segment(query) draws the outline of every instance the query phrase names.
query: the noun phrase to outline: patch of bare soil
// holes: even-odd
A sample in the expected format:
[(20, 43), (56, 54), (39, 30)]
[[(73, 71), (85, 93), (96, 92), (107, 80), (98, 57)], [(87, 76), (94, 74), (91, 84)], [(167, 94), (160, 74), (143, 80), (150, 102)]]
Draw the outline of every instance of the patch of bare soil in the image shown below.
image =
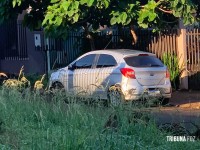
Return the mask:
[(170, 101), (170, 103), (176, 106), (176, 107), (183, 108), (198, 109), (200, 109), (200, 91), (176, 91), (172, 93), (172, 97)]

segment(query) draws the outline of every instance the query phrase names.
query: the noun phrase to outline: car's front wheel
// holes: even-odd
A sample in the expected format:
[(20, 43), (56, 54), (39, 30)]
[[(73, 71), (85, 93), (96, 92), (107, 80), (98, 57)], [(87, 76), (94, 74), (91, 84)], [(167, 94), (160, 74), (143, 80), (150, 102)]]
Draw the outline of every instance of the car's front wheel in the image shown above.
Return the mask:
[(51, 87), (50, 90), (53, 92), (64, 91), (64, 85), (63, 87), (62, 83), (58, 82), (54, 82)]
[(108, 104), (110, 104), (110, 105), (115, 107), (118, 106), (123, 103), (124, 99), (123, 93), (121, 92), (121, 88), (118, 86), (113, 86), (109, 88), (108, 93)]

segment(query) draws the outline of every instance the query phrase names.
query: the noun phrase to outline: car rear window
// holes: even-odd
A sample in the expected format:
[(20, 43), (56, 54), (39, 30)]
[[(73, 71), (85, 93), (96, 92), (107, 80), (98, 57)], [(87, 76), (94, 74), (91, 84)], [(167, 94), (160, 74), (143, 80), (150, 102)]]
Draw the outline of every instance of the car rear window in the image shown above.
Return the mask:
[(124, 59), (126, 63), (130, 66), (135, 67), (162, 67), (164, 66), (162, 62), (160, 61), (162, 60), (160, 60), (154, 56), (131, 56), (129, 57), (125, 57)]

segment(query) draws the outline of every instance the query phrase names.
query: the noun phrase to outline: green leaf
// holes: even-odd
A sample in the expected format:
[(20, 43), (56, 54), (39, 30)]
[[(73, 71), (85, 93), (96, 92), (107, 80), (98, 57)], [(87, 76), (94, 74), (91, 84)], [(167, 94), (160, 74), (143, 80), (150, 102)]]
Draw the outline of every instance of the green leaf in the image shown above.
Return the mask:
[(53, 17), (54, 19), (54, 14), (50, 13), (48, 13), (45, 17), (44, 21), (43, 19), (42, 25), (44, 25), (48, 23), (48, 21), (50, 25), (52, 22)]
[(73, 17), (74, 23), (78, 21), (79, 17), (79, 14), (77, 12)]
[(119, 11), (112, 11), (111, 14), (112, 15), (116, 17), (117, 17), (121, 14), (120, 13)]
[(79, 7), (79, 3), (80, 2), (76, 1), (72, 3), (72, 8), (74, 9), (78, 9)]
[(62, 3), (61, 2), (61, 6), (65, 9), (63, 10), (67, 11), (70, 5), (70, 2), (66, 1)]
[(194, 23), (195, 22), (195, 18), (193, 16), (189, 19), (191, 19), (191, 23)]
[(112, 17), (110, 21), (111, 26), (112, 25), (115, 25), (117, 21), (118, 20), (114, 17)]
[(158, 30), (155, 29), (153, 29), (152, 32), (154, 33)]
[(12, 1), (13, 9), (16, 5), (17, 1), (15, 0)]
[(129, 4), (129, 10), (132, 10), (134, 8), (135, 4)]
[(80, 0), (80, 4), (83, 5), (83, 4), (87, 4), (88, 0)]
[(120, 16), (121, 23), (124, 24), (125, 23), (127, 18), (127, 15), (124, 11)]
[(51, 0), (51, 3), (56, 3), (60, 1), (61, 0)]
[(22, 1), (20, 0), (18, 2), (18, 6), (20, 6)]
[(148, 28), (148, 24), (142, 23), (138, 25), (143, 28)]
[(179, 0), (175, 0), (171, 3), (174, 5), (171, 6), (176, 7), (179, 2)]
[(173, 11), (173, 15), (176, 17), (181, 17), (181, 12), (177, 11)]
[(87, 0), (87, 6), (91, 7), (93, 5), (94, 1), (95, 0)]
[(127, 17), (126, 22), (123, 24), (126, 25), (130, 24), (131, 20), (132, 21), (130, 17)]
[(151, 0), (151, 2), (150, 0), (146, 6), (149, 8), (147, 9), (155, 9), (157, 6), (157, 4), (154, 0)]
[(58, 17), (56, 17), (55, 24), (56, 26), (60, 26), (62, 22), (62, 18)]
[(157, 14), (155, 13), (149, 13), (149, 19), (148, 19), (150, 22), (154, 20), (156, 18)]
[(104, 4), (105, 8), (108, 8), (110, 3), (110, 1), (108, 0), (104, 0)]
[(71, 10), (67, 12), (67, 14), (70, 18), (71, 17), (74, 15), (74, 10)]
[(191, 6), (190, 5), (186, 5), (186, 12), (189, 13), (192, 11), (191, 8)]
[(188, 25), (189, 24), (189, 20), (186, 16), (183, 20), (183, 24), (186, 25)]
[(181, 3), (184, 4), (185, 4), (185, 0), (181, 0)]
[(141, 11), (141, 14), (140, 14), (142, 18), (147, 18), (149, 15), (149, 11), (145, 10), (146, 11)]
[(176, 11), (182, 11), (183, 10), (183, 6), (185, 6), (180, 3), (178, 3), (176, 7)]

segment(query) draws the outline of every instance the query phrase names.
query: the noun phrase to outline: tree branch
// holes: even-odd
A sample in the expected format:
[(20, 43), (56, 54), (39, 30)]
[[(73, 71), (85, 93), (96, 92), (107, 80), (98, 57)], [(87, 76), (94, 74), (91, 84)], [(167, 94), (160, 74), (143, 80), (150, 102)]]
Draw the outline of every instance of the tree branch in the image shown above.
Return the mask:
[[(165, 13), (172, 14), (172, 10), (166, 10), (160, 7), (157, 7), (157, 9)], [(144, 6), (144, 5), (140, 7), (142, 8), (146, 7)]]
[(159, 10), (165, 13), (172, 14), (172, 10), (166, 10), (160, 7), (158, 7)]

